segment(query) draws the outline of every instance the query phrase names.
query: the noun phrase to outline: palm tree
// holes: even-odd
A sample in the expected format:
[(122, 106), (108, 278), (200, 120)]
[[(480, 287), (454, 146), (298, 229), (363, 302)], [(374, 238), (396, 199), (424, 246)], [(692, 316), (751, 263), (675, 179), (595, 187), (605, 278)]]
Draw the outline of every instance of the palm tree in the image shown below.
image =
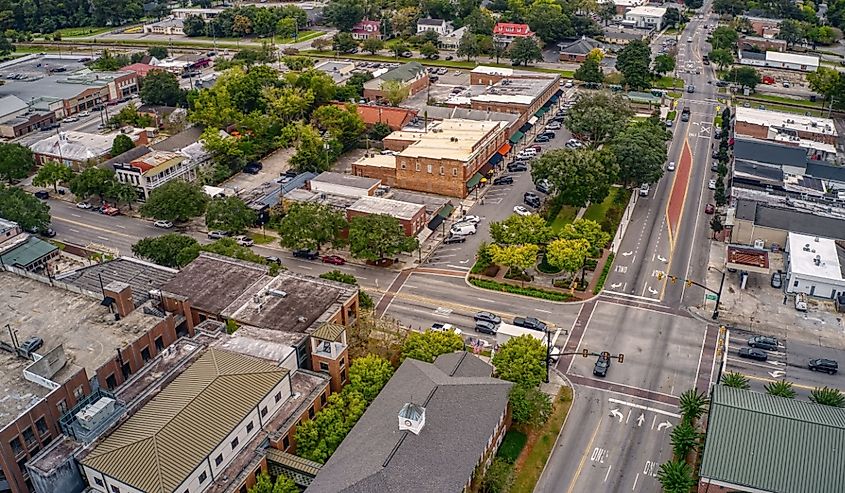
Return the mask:
[(765, 385), (765, 389), (768, 394), (781, 397), (793, 399), (796, 395), (796, 393), (793, 389), (793, 384), (785, 380), (771, 382)]
[(683, 461), (691, 451), (697, 447), (700, 438), (700, 434), (696, 430), (692, 424), (686, 421), (682, 421), (672, 432), (670, 437), (673, 448), (674, 457), (679, 461)]
[(663, 493), (689, 493), (696, 483), (692, 469), (687, 463), (681, 460), (667, 462), (661, 465), (657, 474), (657, 477), (663, 488)]
[(706, 409), (709, 404), (709, 400), (704, 393), (697, 394), (695, 389), (691, 389), (684, 392), (680, 397), (679, 404), (679, 408), (683, 416), (684, 421), (688, 421), (692, 423), (703, 415)]
[(811, 393), (810, 400), (817, 404), (841, 408), (845, 406), (845, 396), (840, 390), (826, 386), (822, 388), (815, 388)]
[(721, 376), (721, 383), (723, 386), (746, 390), (750, 389), (749, 379), (743, 375), (737, 372), (728, 372)]

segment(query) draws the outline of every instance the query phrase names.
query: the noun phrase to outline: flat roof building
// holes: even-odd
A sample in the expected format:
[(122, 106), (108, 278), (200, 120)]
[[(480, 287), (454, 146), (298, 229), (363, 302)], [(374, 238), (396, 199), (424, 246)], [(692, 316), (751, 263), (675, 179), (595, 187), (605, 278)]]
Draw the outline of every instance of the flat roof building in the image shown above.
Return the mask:
[(642, 29), (659, 30), (663, 28), (663, 22), (667, 9), (666, 7), (661, 7), (645, 5), (640, 5), (626, 10), (622, 24), (626, 26)]
[(824, 298), (834, 299), (845, 292), (845, 240), (837, 240), (816, 236), (811, 236), (790, 232), (786, 246), (787, 258), (787, 274), (786, 291), (790, 293), (803, 293)]
[(115, 132), (107, 134), (101, 134), (73, 131), (62, 131), (57, 134), (53, 134), (31, 145), (30, 147), (38, 164), (42, 164), (47, 161), (58, 161), (70, 167), (78, 168), (83, 165), (102, 162), (109, 157), (115, 137), (119, 135), (125, 135), (131, 138), (137, 147), (148, 143), (148, 130), (142, 129), (132, 129), (128, 132)]
[(368, 178), (334, 172), (326, 171), (308, 181), (308, 187), (313, 191), (353, 197), (373, 196), (381, 183), (380, 179)]
[(835, 145), (838, 133), (832, 119), (789, 113), (749, 108), (738, 106), (735, 110), (735, 134), (748, 136), (766, 140), (777, 140), (780, 135), (794, 136), (803, 139)]
[[(760, 242), (767, 248), (777, 245), (782, 249), (786, 244), (788, 233), (796, 233), (813, 236), (829, 237), (840, 240), (845, 240), (845, 214), (824, 213), (821, 209), (800, 209), (782, 204), (772, 204), (746, 199), (738, 199), (736, 203), (731, 234), (732, 243), (751, 245)], [(827, 204), (824, 208), (830, 210)]]
[(739, 50), (739, 64), (756, 66), (773, 69), (789, 70), (793, 70), (805, 72), (813, 72), (818, 70), (820, 61), (818, 56), (803, 55), (778, 51), (767, 51), (762, 55), (758, 53), (744, 50)]
[(425, 206), (421, 204), (404, 202), (397, 200), (367, 196), (363, 196), (346, 209), (347, 219), (351, 221), (354, 217), (370, 215), (386, 215), (394, 218), (398, 220), (402, 226), (406, 236), (414, 236), (425, 226), (427, 217)]

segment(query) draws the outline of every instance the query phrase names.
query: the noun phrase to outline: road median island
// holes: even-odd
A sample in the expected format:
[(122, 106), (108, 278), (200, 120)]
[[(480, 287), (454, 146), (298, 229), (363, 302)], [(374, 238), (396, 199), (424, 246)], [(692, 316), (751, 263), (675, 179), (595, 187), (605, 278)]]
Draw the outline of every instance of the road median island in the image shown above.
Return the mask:
[(553, 291), (529, 286), (525, 287), (489, 279), (484, 279), (473, 276), (468, 277), (469, 283), (479, 288), (508, 293), (526, 296), (553, 301), (577, 301), (576, 297), (568, 293), (561, 291)]

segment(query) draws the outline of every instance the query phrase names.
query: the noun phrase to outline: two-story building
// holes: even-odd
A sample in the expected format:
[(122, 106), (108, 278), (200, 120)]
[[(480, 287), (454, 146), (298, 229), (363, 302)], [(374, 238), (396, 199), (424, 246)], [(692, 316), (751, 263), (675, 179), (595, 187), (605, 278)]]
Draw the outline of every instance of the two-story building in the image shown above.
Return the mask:
[(494, 42), (508, 45), (515, 40), (521, 38), (527, 38), (534, 39), (535, 35), (527, 24), (511, 23), (500, 22), (495, 25), (493, 31), (493, 38)]
[(450, 23), (442, 19), (421, 19), (417, 21), (417, 35), (431, 30), (441, 36), (445, 36), (452, 32), (452, 27)]

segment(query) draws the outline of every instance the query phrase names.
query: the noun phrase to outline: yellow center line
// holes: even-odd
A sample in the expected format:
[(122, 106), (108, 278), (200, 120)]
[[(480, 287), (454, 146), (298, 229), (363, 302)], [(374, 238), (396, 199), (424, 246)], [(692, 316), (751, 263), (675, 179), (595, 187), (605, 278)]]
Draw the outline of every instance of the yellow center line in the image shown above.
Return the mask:
[[(744, 374), (742, 375), (751, 380), (759, 381), (763, 382), (772, 383), (779, 382), (779, 379), (773, 379), (751, 375)], [(792, 382), (790, 382), (793, 387), (808, 390), (813, 390), (818, 387), (815, 387), (804, 385)]]

